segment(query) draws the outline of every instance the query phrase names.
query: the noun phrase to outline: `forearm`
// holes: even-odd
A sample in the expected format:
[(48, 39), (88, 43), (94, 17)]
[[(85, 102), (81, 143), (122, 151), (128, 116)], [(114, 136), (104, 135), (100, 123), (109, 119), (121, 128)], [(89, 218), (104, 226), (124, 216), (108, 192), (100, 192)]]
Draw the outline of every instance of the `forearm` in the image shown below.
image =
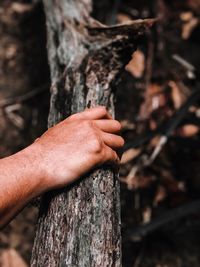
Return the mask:
[(0, 228), (11, 220), (13, 216), (31, 200), (36, 197), (47, 191), (63, 187), (75, 181), (93, 168), (105, 163), (119, 163), (119, 159), (117, 150), (123, 146), (124, 140), (118, 134), (121, 129), (120, 123), (112, 118), (104, 107), (97, 107), (71, 116), (46, 132), (33, 144), (24, 150), (10, 157), (0, 160)]
[(20, 210), (31, 200), (41, 194), (44, 189), (43, 183), (41, 177), (41, 170), (39, 170), (37, 161), (34, 155), (35, 151), (32, 151), (32, 145), (26, 149), (14, 155), (0, 160), (0, 223), (0, 228), (10, 221), (16, 213)]

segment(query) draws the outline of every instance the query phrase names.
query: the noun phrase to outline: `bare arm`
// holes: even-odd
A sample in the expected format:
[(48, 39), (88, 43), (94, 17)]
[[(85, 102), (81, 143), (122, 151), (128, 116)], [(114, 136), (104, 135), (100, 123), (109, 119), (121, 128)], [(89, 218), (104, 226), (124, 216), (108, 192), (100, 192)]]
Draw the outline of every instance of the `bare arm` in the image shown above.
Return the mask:
[(120, 162), (116, 150), (124, 145), (124, 140), (117, 134), (121, 128), (120, 122), (112, 119), (104, 107), (98, 107), (71, 116), (56, 126), (50, 129), (39, 138), (35, 143), (16, 154), (4, 159), (0, 160), (0, 228), (4, 225), (31, 200), (36, 197), (49, 190), (59, 188), (71, 183), (93, 168), (107, 162)]

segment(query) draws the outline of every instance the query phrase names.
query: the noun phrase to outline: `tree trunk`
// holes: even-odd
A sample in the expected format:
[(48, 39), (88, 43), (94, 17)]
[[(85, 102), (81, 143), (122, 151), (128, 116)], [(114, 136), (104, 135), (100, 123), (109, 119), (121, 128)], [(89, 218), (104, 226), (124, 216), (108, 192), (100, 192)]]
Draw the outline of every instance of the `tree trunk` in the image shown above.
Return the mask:
[[(107, 27), (97, 22), (89, 16), (92, 9), (92, 4), (90, 0), (65, 0), (60, 1), (44, 0), (47, 24), (48, 38), (48, 51), (52, 82), (51, 93), (51, 107), (49, 117), (49, 126), (54, 125), (69, 115), (83, 110), (87, 107), (98, 105), (106, 105), (114, 114), (113, 95), (113, 89), (118, 75), (130, 58), (136, 46), (136, 41), (139, 32), (143, 31), (152, 21), (131, 22), (126, 25)], [(44, 196), (41, 205), (39, 219), (33, 251), (31, 265), (39, 267), (46, 266), (75, 266), (86, 267), (121, 266), (120, 208), (119, 186), (118, 175), (106, 166), (89, 174), (78, 182), (62, 191), (50, 193)]]

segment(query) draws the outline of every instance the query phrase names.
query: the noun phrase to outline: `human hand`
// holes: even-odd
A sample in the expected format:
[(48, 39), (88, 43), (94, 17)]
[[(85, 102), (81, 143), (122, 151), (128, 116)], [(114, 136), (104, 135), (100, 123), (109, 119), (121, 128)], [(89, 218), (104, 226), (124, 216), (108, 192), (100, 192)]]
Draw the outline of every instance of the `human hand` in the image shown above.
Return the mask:
[(32, 150), (37, 154), (38, 166), (41, 170), (41, 179), (43, 179), (42, 183), (44, 187), (44, 191), (62, 187), (73, 182), (93, 168), (105, 163), (119, 163), (119, 157), (116, 151), (124, 145), (124, 141), (121, 136), (117, 135), (121, 129), (121, 124), (117, 121), (112, 119), (105, 107), (95, 107), (73, 115), (51, 128), (46, 132), (32, 144)]

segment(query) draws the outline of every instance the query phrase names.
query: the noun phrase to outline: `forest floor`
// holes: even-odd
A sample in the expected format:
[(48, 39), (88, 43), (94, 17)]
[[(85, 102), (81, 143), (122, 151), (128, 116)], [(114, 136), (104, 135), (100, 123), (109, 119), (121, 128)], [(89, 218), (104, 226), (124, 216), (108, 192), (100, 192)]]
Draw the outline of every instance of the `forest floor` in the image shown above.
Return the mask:
[[(127, 67), (117, 90), (117, 116), (123, 124), (123, 135), (126, 140), (125, 152), (122, 161), (120, 177), (122, 184), (123, 267), (159, 267), (200, 266), (200, 241), (198, 237), (200, 232), (200, 171), (199, 167), (200, 157), (199, 119), (200, 79), (199, 73), (200, 65), (200, 1), (157, 1), (156, 10), (159, 20), (156, 27), (146, 38), (142, 39), (142, 44)], [(144, 1), (127, 8), (126, 4), (122, 10), (129, 10), (129, 14), (119, 14), (118, 18), (122, 21), (128, 19), (131, 13), (149, 14), (149, 4)]]

